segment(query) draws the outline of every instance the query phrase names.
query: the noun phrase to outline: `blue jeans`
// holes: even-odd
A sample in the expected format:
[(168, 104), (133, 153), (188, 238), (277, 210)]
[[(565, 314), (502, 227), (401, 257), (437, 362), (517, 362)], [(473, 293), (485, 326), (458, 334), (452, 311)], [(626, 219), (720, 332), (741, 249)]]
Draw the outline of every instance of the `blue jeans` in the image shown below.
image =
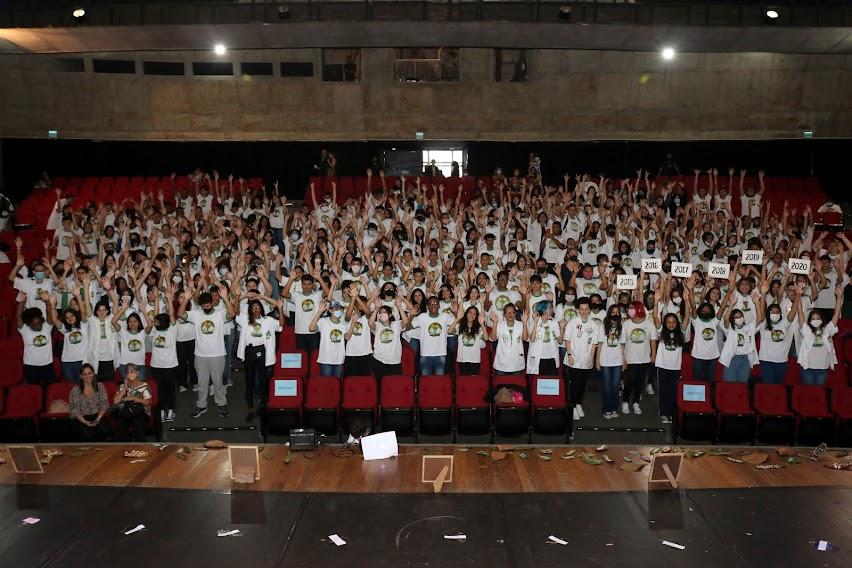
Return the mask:
[(828, 369), (801, 369), (800, 372), (801, 383), (804, 385), (812, 385), (823, 386), (827, 379), (828, 373)]
[[(147, 378), (147, 368), (143, 365), (138, 365), (139, 379), (146, 380)], [(119, 366), (119, 373), (122, 379), (122, 380), (126, 379), (126, 373), (127, 365), (123, 364)]]
[(228, 384), (230, 381), (231, 370), (233, 362), (235, 348), (237, 347), (239, 340), (238, 332), (235, 328), (230, 334), (224, 335), (224, 341), (226, 353), (226, 362), (222, 377), (224, 384)]
[(420, 356), (420, 376), (433, 375), (443, 375), (445, 372), (446, 360), (446, 356)]
[(710, 359), (704, 359), (692, 358), (692, 380), (700, 381), (713, 382), (715, 379), (715, 371), (718, 358)]
[(617, 412), (618, 408), (618, 399), (619, 385), (621, 380), (622, 368), (620, 365), (611, 367), (601, 366), (601, 383), (602, 413), (613, 412)]
[(331, 377), (331, 376), (339, 378), (342, 374), (343, 368), (343, 364), (325, 364), (319, 363), (320, 375), (323, 376)]
[(761, 383), (770, 384), (783, 384), (788, 368), (788, 362), (776, 362), (760, 361), (760, 373)]
[(75, 362), (61, 362), (61, 372), (62, 378), (66, 381), (76, 383), (79, 381), (80, 377), (79, 373), (83, 363), (83, 361), (79, 361)]
[[(275, 228), (271, 228), (271, 230), (275, 244), (277, 244), (280, 252), (283, 256), (285, 250), (283, 238), (284, 238), (283, 233), (283, 229)], [(270, 282), (274, 282), (273, 278)]]
[(735, 355), (732, 358), (728, 366), (724, 368), (723, 377), (723, 381), (728, 382), (735, 382), (748, 383), (751, 367), (748, 355)]

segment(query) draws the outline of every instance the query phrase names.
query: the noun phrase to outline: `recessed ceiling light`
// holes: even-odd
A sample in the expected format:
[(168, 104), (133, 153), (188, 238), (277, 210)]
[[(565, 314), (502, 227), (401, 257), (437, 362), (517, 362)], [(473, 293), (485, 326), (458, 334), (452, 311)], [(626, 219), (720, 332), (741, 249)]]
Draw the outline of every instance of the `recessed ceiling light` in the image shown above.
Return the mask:
[(78, 7), (73, 10), (72, 15), (73, 17), (78, 19), (84, 17), (86, 13), (85, 9)]
[(779, 13), (777, 10), (773, 9), (768, 9), (766, 12), (766, 16), (771, 19), (775, 19), (779, 17)]
[(675, 57), (675, 52), (674, 48), (670, 47), (664, 47), (661, 53), (663, 59), (667, 60), (671, 60)]
[(214, 52), (216, 55), (220, 55), (220, 56), (225, 54), (227, 50), (224, 44), (216, 44), (214, 47)]

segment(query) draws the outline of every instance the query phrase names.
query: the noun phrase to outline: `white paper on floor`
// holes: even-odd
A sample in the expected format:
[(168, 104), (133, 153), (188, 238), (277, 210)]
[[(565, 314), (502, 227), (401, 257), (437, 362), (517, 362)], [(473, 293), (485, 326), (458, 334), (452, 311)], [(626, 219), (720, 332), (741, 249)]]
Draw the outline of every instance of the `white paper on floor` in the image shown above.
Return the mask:
[(220, 529), (216, 532), (218, 537), (237, 536), (241, 535), (241, 531), (238, 529), (228, 530), (224, 529)]
[(336, 534), (333, 534), (328, 537), (334, 544), (338, 546), (342, 546), (346, 544), (346, 541), (345, 541), (340, 537)]
[(685, 546), (672, 542), (665, 540), (661, 542), (663, 543), (662, 544), (676, 549), (683, 550), (685, 549)]
[(146, 528), (144, 524), (140, 524), (135, 527), (131, 529), (124, 532), (124, 535), (129, 535), (143, 530)]
[(467, 535), (461, 534), (457, 535), (444, 535), (444, 539), (451, 540), (465, 540)]
[(31, 525), (35, 524), (39, 522), (40, 522), (40, 518), (30, 517), (26, 517), (28, 518), (23, 519), (22, 523), (24, 524)]
[(548, 539), (553, 542), (562, 545), (567, 545), (568, 543), (567, 541), (563, 540), (552, 535), (551, 534), (548, 538)]

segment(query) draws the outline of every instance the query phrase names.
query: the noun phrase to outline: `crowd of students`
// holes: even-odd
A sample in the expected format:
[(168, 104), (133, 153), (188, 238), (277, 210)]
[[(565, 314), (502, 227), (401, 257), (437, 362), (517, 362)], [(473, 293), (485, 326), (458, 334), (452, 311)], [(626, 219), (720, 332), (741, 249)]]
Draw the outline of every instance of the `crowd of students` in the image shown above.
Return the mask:
[[(195, 171), (188, 191), (175, 189), (173, 199), (142, 192), (138, 200), (92, 203), (73, 209), (58, 188), (53, 239), (44, 242), (44, 257), (24, 259), (18, 239), (17, 258), (9, 276), (19, 293), (17, 325), (24, 343), (24, 381), (43, 385), (55, 380), (53, 335), (61, 339), (61, 379), (80, 383), (78, 395), (91, 399), (78, 420), (96, 425), (106, 411), (96, 382), (112, 380), (116, 369), (125, 383), (115, 402), (132, 390), (137, 413), (151, 411), (140, 385), (148, 376), (157, 380), (162, 420), (171, 421), (179, 409), (197, 418), (206, 412), (211, 393), (220, 417), (228, 414), (228, 388), (236, 359), (243, 361), (250, 421), (265, 401), (279, 333), (285, 325), (293, 325), (297, 346), (317, 362), (323, 375), (374, 374), (377, 378), (400, 373), (404, 343), (416, 352), (418, 374), (478, 374), (485, 353), (495, 374), (564, 375), (575, 419), (583, 419), (586, 384), (600, 378), (603, 417), (642, 412), (640, 398), (658, 386), (660, 420), (671, 422), (684, 353), (691, 353), (691, 377), (712, 382), (719, 364), (725, 381), (747, 381), (757, 364), (761, 381), (782, 382), (791, 356), (795, 356), (804, 384), (823, 384), (836, 359), (833, 342), (849, 272), (851, 243), (842, 235), (815, 234), (813, 213), (784, 203), (780, 213), (771, 210), (760, 171), (758, 187), (745, 187), (745, 171), (720, 177), (717, 170), (695, 171), (693, 180), (657, 182), (641, 171), (628, 180), (565, 175), (560, 186), (543, 184), (539, 160), (532, 158), (526, 173), (495, 171), (491, 184), (478, 183), (474, 192), (450, 191), (426, 178), (369, 179), (367, 193), (339, 202), (334, 181), (310, 189), (310, 200), (298, 208), (287, 202), (277, 185), (252, 191), (239, 179)], [(175, 390), (196, 390), (196, 407), (177, 409)], [(792, 274), (787, 261), (792, 258), (811, 262), (805, 273)], [(743, 251), (764, 251), (762, 264), (743, 263)], [(708, 269), (711, 262), (729, 266), (728, 274), (713, 278)], [(673, 274), (672, 263), (690, 264), (684, 278)]]

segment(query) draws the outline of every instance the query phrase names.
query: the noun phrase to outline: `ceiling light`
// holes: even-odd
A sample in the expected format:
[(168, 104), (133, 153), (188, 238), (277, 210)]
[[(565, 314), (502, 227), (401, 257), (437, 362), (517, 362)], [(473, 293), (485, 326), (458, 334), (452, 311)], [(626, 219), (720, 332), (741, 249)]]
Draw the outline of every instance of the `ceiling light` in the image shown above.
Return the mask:
[(224, 44), (216, 44), (214, 47), (214, 52), (215, 54), (220, 56), (225, 54), (227, 50)]
[(83, 18), (84, 17), (86, 13), (85, 9), (81, 7), (76, 7), (72, 12), (72, 16), (77, 19)]
[(779, 13), (777, 10), (773, 9), (767, 9), (766, 12), (766, 17), (772, 19), (776, 19), (779, 17)]
[(664, 47), (661, 53), (663, 59), (666, 60), (671, 60), (675, 57), (675, 52), (674, 48), (670, 47)]

